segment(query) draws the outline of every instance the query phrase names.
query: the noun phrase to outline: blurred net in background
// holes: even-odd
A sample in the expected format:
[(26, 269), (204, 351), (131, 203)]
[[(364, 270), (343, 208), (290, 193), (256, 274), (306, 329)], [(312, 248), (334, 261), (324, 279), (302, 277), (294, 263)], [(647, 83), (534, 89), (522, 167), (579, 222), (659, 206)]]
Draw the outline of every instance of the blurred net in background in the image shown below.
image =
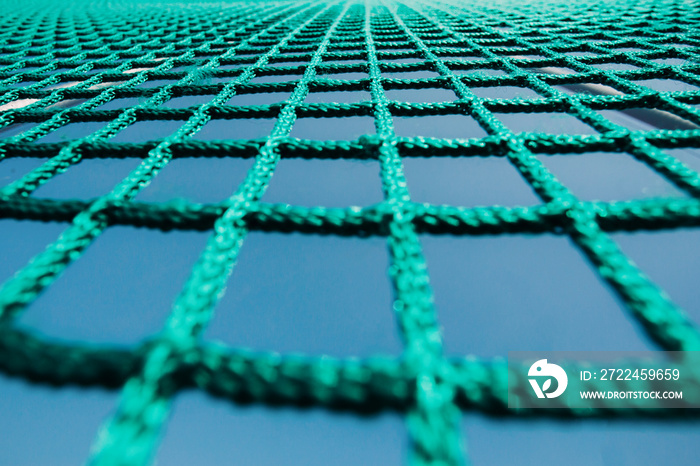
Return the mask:
[[(698, 328), (665, 293), (623, 254), (607, 232), (698, 227), (700, 214), (697, 150), (700, 145), (700, 58), (699, 9), (692, 1), (591, 2), (374, 2), (133, 2), (125, 1), (3, 2), (0, 59), (0, 168), (16, 159), (37, 159), (32, 169), (4, 182), (0, 190), (1, 218), (68, 223), (60, 237), (4, 283), (0, 293), (0, 367), (4, 373), (41, 384), (95, 386), (122, 390), (120, 405), (96, 438), (90, 464), (145, 464), (151, 459), (174, 398), (181, 389), (194, 388), (237, 402), (309, 406), (363, 413), (393, 410), (406, 416), (412, 464), (462, 464), (468, 460), (459, 440), (459, 411), (472, 410), (499, 416), (578, 417), (574, 409), (540, 412), (507, 410), (505, 364), (499, 360), (445, 357), (419, 234), (483, 235), (552, 233), (569, 236), (627, 307), (628, 314), (662, 350), (700, 350)], [(404, 347), (403, 356), (341, 359), (321, 355), (297, 356), (252, 352), (202, 341), (201, 334), (212, 318), (249, 230), (386, 238), (389, 249), (393, 310)], [(210, 237), (160, 332), (130, 349), (50, 339), (15, 324), (25, 309), (106, 230), (116, 224), (152, 229), (212, 231)], [(402, 157), (491, 157), (509, 161), (541, 200), (539, 205), (514, 207), (413, 203), (403, 170)], [(327, 208), (264, 203), (263, 197), (280, 158), (378, 160), (384, 201), (367, 207)], [(671, 183), (683, 195), (619, 202), (582, 200), (550, 172), (537, 155), (575, 157), (585, 153), (626, 154)], [(190, 200), (148, 203), (132, 200), (173, 160), (205, 157), (254, 159), (246, 177), (222, 203), (200, 204)], [(89, 160), (138, 158), (141, 162), (106, 194), (79, 200), (32, 195)], [(601, 408), (586, 417), (660, 416), (656, 413)], [(421, 132), (428, 118), (446, 122), (430, 134)], [(662, 417), (695, 417), (691, 411), (676, 410)]]

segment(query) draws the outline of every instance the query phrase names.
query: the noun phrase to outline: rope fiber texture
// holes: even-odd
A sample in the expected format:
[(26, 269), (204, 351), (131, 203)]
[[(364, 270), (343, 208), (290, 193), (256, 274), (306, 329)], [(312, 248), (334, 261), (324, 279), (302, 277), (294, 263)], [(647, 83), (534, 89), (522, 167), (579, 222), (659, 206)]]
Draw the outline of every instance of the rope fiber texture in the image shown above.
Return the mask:
[[(578, 418), (582, 415), (569, 408), (532, 411), (507, 409), (505, 360), (445, 357), (419, 234), (482, 235), (551, 233), (569, 236), (660, 350), (700, 351), (698, 326), (620, 250), (607, 233), (700, 226), (700, 176), (666, 150), (700, 147), (700, 91), (655, 91), (638, 81), (667, 78), (700, 88), (700, 8), (692, 2), (667, 0), (461, 2), (456, 0), (394, 1), (293, 1), (157, 2), (93, 0), (3, 2), (0, 32), (0, 160), (22, 157), (44, 158), (48, 161), (0, 190), (0, 218), (68, 223), (66, 231), (0, 288), (0, 370), (7, 375), (58, 387), (78, 385), (122, 390), (120, 405), (98, 434), (88, 462), (93, 465), (142, 465), (151, 461), (174, 396), (183, 389), (197, 389), (232, 402), (319, 407), (362, 414), (391, 410), (405, 415), (410, 439), (409, 461), (415, 465), (455, 465), (468, 463), (459, 432), (460, 412), (471, 410), (494, 416)], [(249, 230), (387, 238), (394, 310), (405, 350), (402, 356), (340, 359), (322, 355), (297, 356), (254, 352), (202, 341), (199, 335), (211, 319)], [(17, 317), (79, 257), (104, 230), (114, 225), (169, 230), (211, 231), (211, 236), (160, 333), (132, 349), (46, 339), (16, 325)], [(503, 157), (515, 167), (543, 202), (535, 206), (469, 208), (413, 203), (403, 172), (402, 157)], [(280, 158), (379, 160), (384, 201), (368, 208), (310, 208), (259, 202)], [(535, 156), (595, 152), (627, 152), (686, 193), (687, 197), (608, 202), (581, 202)], [(174, 158), (234, 157), (255, 159), (245, 179), (224, 203), (203, 205), (191, 202), (152, 204), (131, 200)], [(34, 190), (86, 159), (139, 157), (143, 162), (106, 195), (89, 201), (32, 198)], [(454, 139), (396, 136), (392, 117), (464, 114), (477, 122), (487, 135)], [(372, 117), (377, 131), (355, 140), (305, 140), (289, 137), (296, 118), (343, 118), (352, 116)], [(545, 112), (569, 115), (596, 130), (587, 135), (513, 132), (495, 114), (536, 114)], [(274, 117), (274, 130), (264, 139), (198, 141), (196, 135), (210, 120), (236, 120)], [(665, 129), (631, 130), (606, 119), (599, 110), (651, 109), (665, 112), (683, 124)], [(174, 121), (180, 124), (168, 137), (140, 143), (109, 142), (122, 131), (142, 121)], [(451, 102), (411, 103), (388, 100), (385, 91), (396, 89), (449, 89), (457, 96)], [(697, 418), (694, 410), (648, 411), (601, 408), (586, 417)], [(309, 91), (347, 91), (368, 90), (372, 99), (357, 103), (304, 104)], [(225, 104), (235, 95), (288, 91), (292, 95), (281, 104), (241, 106)], [(529, 88), (538, 98), (489, 99), (476, 96), (474, 88), (507, 86)], [(42, 138), (70, 125), (99, 122), (102, 128), (71, 141), (42, 143)], [(608, 94), (565, 93), (559, 87), (599, 83), (620, 91)], [(168, 100), (200, 95), (205, 103), (185, 108), (168, 108)], [(395, 79), (385, 73), (432, 71), (436, 77)], [(103, 104), (137, 98), (142, 103), (104, 110)], [(336, 79), (326, 75), (365, 72), (365, 79)], [(277, 76), (278, 82), (250, 82), (260, 76)]]

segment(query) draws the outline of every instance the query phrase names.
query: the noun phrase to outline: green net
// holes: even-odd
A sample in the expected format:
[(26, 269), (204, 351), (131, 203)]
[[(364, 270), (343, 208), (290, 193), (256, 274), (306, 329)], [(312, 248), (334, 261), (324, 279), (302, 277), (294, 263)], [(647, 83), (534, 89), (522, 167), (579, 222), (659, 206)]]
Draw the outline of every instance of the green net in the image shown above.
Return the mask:
[[(529, 411), (507, 409), (505, 362), (474, 358), (446, 359), (418, 234), (481, 235), (559, 233), (570, 237), (661, 350), (699, 350), (700, 333), (682, 310), (620, 251), (607, 232), (675, 228), (700, 225), (700, 176), (665, 150), (700, 146), (700, 91), (658, 91), (644, 85), (643, 80), (669, 80), (700, 87), (700, 7), (682, 0), (593, 2), (545, 1), (521, 2), (395, 1), (264, 2), (136, 2), (120, 1), (2, 2), (0, 65), (0, 159), (19, 157), (49, 158), (44, 164), (0, 190), (0, 217), (70, 223), (62, 236), (6, 282), (0, 291), (0, 369), (6, 374), (43, 384), (123, 388), (118, 410), (98, 434), (90, 464), (144, 464), (150, 460), (176, 393), (191, 387), (232, 401), (310, 406), (361, 413), (392, 410), (406, 415), (413, 464), (462, 464), (467, 461), (459, 439), (459, 412), (470, 410), (501, 416), (578, 417), (572, 409)], [(254, 353), (200, 341), (249, 230), (387, 237), (394, 312), (406, 350), (400, 358), (336, 359), (319, 355), (305, 357)], [(59, 342), (39, 337), (13, 324), (19, 314), (111, 225), (211, 231), (211, 236), (160, 333), (131, 349)], [(403, 172), (402, 156), (501, 157), (511, 162), (544, 203), (531, 208), (439, 206), (412, 202)], [(367, 208), (309, 208), (259, 203), (280, 157), (379, 160), (384, 201)], [(580, 201), (546, 169), (535, 155), (627, 151), (690, 196), (606, 203)], [(245, 180), (223, 204), (184, 203), (151, 204), (131, 201), (171, 160), (182, 157), (236, 157), (256, 159)], [(143, 162), (105, 196), (89, 201), (32, 198), (35, 189), (85, 159), (139, 157)], [(455, 139), (396, 136), (393, 116), (462, 115), (473, 118), (488, 135)], [(351, 141), (305, 140), (289, 137), (296, 118), (343, 118), (353, 116), (373, 117), (377, 133)], [(514, 133), (496, 114), (565, 114), (595, 129), (589, 134)], [(257, 140), (198, 140), (194, 136), (211, 120), (276, 118), (270, 137)], [(118, 133), (142, 121), (176, 121), (179, 129), (164, 138), (142, 143), (109, 142)], [(449, 89), (457, 95), (453, 102), (411, 103), (388, 100), (386, 89)], [(663, 123), (655, 130), (631, 130), (602, 117), (601, 110), (645, 112)], [(348, 104), (304, 104), (308, 91), (371, 91), (371, 101)], [(235, 107), (225, 103), (235, 95), (290, 91), (292, 96), (281, 104)], [(65, 142), (42, 143), (42, 137), (77, 123), (103, 122), (101, 129)], [(538, 98), (489, 99), (477, 97), (473, 89), (506, 86), (530, 88)], [(602, 407), (587, 417), (660, 416)], [(184, 96), (203, 96), (205, 104), (172, 109), (162, 104)], [(383, 78), (385, 72), (435, 71), (434, 78)], [(557, 86), (612, 87), (616, 92), (565, 93)], [(118, 109), (100, 109), (106, 102), (141, 97), (142, 103)], [(338, 73), (367, 72), (368, 79), (334, 79)], [(278, 82), (250, 82), (259, 76), (278, 76)], [(686, 410), (675, 410), (662, 416), (696, 416)]]

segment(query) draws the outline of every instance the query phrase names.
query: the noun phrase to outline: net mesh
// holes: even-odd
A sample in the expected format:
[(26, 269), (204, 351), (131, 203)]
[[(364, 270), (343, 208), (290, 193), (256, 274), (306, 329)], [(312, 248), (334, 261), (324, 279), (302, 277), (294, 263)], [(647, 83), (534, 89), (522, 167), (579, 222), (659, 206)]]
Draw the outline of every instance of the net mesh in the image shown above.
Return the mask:
[[(700, 225), (700, 176), (666, 150), (700, 147), (700, 33), (700, 8), (688, 1), (532, 2), (383, 1), (270, 2), (133, 2), (123, 1), (4, 2), (0, 38), (0, 160), (21, 157), (48, 158), (45, 163), (0, 190), (0, 217), (69, 223), (64, 233), (6, 282), (0, 291), (0, 369), (6, 374), (43, 384), (122, 388), (120, 405), (98, 434), (89, 462), (93, 464), (142, 464), (150, 461), (174, 395), (190, 387), (237, 402), (314, 406), (360, 413), (391, 410), (405, 414), (413, 464), (463, 464), (468, 459), (460, 444), (459, 415), (466, 409), (501, 416), (549, 416), (575, 418), (581, 414), (564, 406), (557, 410), (507, 410), (505, 363), (499, 360), (445, 358), (419, 234), (483, 235), (556, 233), (568, 235), (625, 304), (629, 314), (662, 350), (699, 350), (699, 329), (671, 299), (620, 251), (608, 232), (688, 227)], [(251, 352), (201, 341), (200, 334), (210, 320), (249, 230), (387, 237), (394, 312), (405, 348), (400, 358), (336, 359), (315, 354), (305, 357)], [(156, 229), (211, 231), (211, 236), (160, 333), (131, 349), (47, 340), (15, 325), (17, 316), (106, 230), (116, 224)], [(513, 165), (543, 202), (535, 207), (467, 207), (413, 203), (403, 174), (402, 157), (502, 157)], [(372, 159), (380, 162), (384, 201), (366, 208), (308, 208), (259, 202), (281, 157), (336, 159)], [(605, 203), (581, 201), (542, 164), (537, 155), (627, 151), (689, 196)], [(203, 205), (191, 202), (153, 204), (131, 200), (172, 160), (183, 157), (254, 157), (254, 166), (226, 202)], [(32, 198), (34, 190), (85, 159), (139, 157), (143, 162), (106, 195), (89, 201)], [(450, 139), (396, 136), (393, 118), (459, 114), (474, 120), (487, 135)], [(297, 118), (345, 118), (353, 116), (372, 117), (377, 131), (355, 140), (304, 140), (289, 136)], [(592, 129), (588, 134), (550, 134), (512, 131), (503, 115), (544, 113), (568, 116)], [(196, 134), (211, 121), (275, 118), (274, 130), (263, 139), (198, 139)], [(177, 129), (164, 138), (138, 143), (110, 141), (123, 130), (145, 121), (177, 121)], [(389, 100), (384, 91), (402, 89), (445, 89), (455, 93), (453, 101), (418, 103)], [(369, 90), (372, 100), (355, 103), (304, 104), (309, 91), (348, 91)], [(645, 112), (660, 128), (643, 130), (628, 129), (603, 116), (602, 110)], [(290, 91), (292, 96), (280, 104), (245, 106), (226, 105), (234, 95)], [(601, 407), (586, 417), (652, 416), (695, 416), (689, 410), (654, 412)], [(481, 99), (475, 89), (507, 86), (531, 89), (537, 98)], [(88, 123), (102, 123), (82, 137), (60, 142), (42, 142), (43, 137)], [(173, 109), (168, 101), (198, 95), (203, 104)], [(649, 79), (680, 84), (680, 90), (656, 90)], [(411, 77), (415, 71), (432, 71), (435, 77)], [(368, 78), (337, 79), (361, 71)], [(383, 77), (387, 73), (409, 73), (402, 79)]]

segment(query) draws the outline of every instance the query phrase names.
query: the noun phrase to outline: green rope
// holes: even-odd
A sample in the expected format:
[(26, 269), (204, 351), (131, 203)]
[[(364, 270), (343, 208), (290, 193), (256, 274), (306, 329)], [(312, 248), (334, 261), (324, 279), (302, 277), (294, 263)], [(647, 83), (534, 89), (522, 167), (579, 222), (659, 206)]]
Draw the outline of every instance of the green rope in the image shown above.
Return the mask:
[[(405, 415), (410, 439), (410, 462), (415, 465), (464, 464), (467, 460), (460, 441), (459, 413), (470, 409), (492, 415), (579, 418), (580, 413), (563, 405), (557, 410), (507, 409), (507, 368), (503, 360), (446, 359), (419, 234), (483, 235), (556, 233), (568, 235), (624, 303), (629, 315), (662, 350), (700, 350), (700, 332), (687, 315), (618, 248), (608, 232), (700, 227), (700, 175), (665, 150), (700, 147), (700, 91), (656, 92), (636, 82), (648, 79), (672, 79), (700, 87), (699, 7), (682, 1), (572, 2), (549, 0), (529, 2), (388, 1), (235, 1), (220, 5), (193, 2), (77, 1), (64, 5), (38, 0), (20, 4), (4, 1), (0, 46), (0, 160), (30, 156), (49, 160), (0, 191), (0, 217), (69, 223), (68, 229), (0, 288), (0, 371), (40, 384), (123, 389), (119, 407), (100, 431), (88, 462), (97, 465), (140, 465), (150, 462), (175, 395), (191, 387), (237, 402), (318, 406), (361, 413), (391, 410)], [(401, 358), (336, 359), (321, 355), (299, 356), (258, 353), (201, 342), (200, 335), (212, 317), (249, 230), (387, 238), (394, 312), (405, 350)], [(131, 349), (54, 342), (16, 327), (15, 320), (106, 229), (116, 224), (156, 229), (213, 231), (161, 332)], [(503, 157), (516, 168), (543, 202), (535, 206), (469, 208), (413, 203), (403, 171), (402, 157)], [(308, 208), (259, 202), (280, 158), (378, 159), (384, 196), (383, 202), (366, 208)], [(603, 202), (581, 202), (535, 155), (595, 152), (627, 152), (688, 194), (688, 198)], [(173, 159), (186, 157), (234, 157), (255, 159), (247, 177), (226, 202), (205, 205), (188, 202), (149, 204), (132, 200)], [(31, 197), (37, 188), (85, 159), (139, 157), (143, 162), (105, 196), (90, 200), (56, 200)], [(483, 138), (445, 139), (396, 136), (393, 116), (464, 115), (474, 119), (487, 134)], [(377, 132), (354, 141), (310, 141), (289, 137), (297, 118), (372, 116)], [(513, 133), (495, 113), (565, 113), (597, 130), (594, 135)], [(273, 132), (265, 139), (201, 141), (193, 138), (210, 120), (276, 118)], [(681, 129), (633, 131), (605, 119), (598, 110), (660, 109), (685, 122)], [(109, 142), (119, 132), (141, 121), (180, 121), (180, 127), (166, 138), (140, 143)], [(388, 100), (387, 89), (436, 89), (454, 90), (454, 102), (410, 103)], [(345, 91), (370, 90), (371, 101), (349, 104), (304, 104), (309, 91)], [(657, 412), (603, 407), (586, 413), (586, 417), (698, 417), (691, 409)], [(105, 122), (100, 131), (63, 143), (42, 143), (43, 137), (72, 123)], [(225, 104), (235, 95), (281, 91), (292, 93), (282, 104), (236, 107)], [(474, 87), (526, 86), (540, 98), (488, 99), (476, 96)], [(613, 95), (566, 94), (556, 87), (597, 82), (623, 91)], [(202, 105), (173, 109), (162, 105), (181, 96), (206, 96)], [(437, 73), (435, 78), (399, 79), (383, 77), (384, 73), (425, 70)], [(145, 101), (119, 110), (99, 110), (104, 103), (131, 96)], [(367, 72), (368, 79), (342, 80), (324, 78), (328, 73)], [(29, 130), (2, 139), (2, 130), (32, 123)], [(255, 83), (257, 76), (288, 76), (283, 83)], [(600, 69), (602, 63), (630, 63), (635, 69)], [(501, 74), (462, 74), (479, 69), (501, 70)], [(56, 104), (67, 100), (83, 101), (69, 109)], [(682, 65), (655, 62), (681, 58)], [(333, 60), (363, 60), (359, 63), (328, 63)], [(568, 74), (542, 71), (566, 67)], [(168, 84), (143, 87), (158, 80)]]

